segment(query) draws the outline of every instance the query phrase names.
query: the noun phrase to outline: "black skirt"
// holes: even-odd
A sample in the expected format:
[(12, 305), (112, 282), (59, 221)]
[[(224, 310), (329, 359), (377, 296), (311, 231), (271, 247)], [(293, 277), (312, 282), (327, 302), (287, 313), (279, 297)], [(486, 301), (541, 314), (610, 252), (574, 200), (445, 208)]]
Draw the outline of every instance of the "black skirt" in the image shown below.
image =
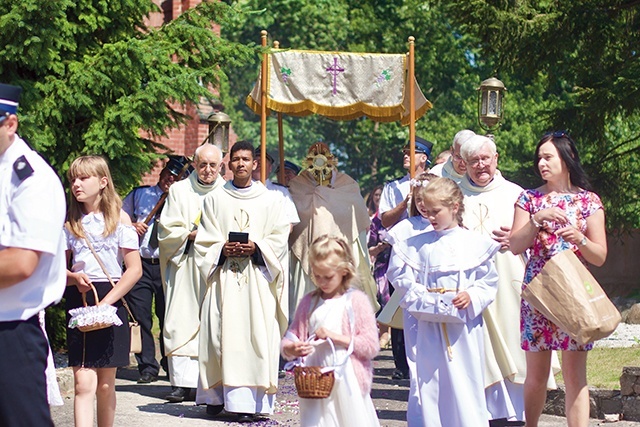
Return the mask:
[[(130, 335), (127, 311), (120, 300), (113, 305), (117, 308), (117, 314), (123, 324), (85, 333), (80, 331), (76, 328), (67, 328), (67, 342), (69, 366), (80, 366), (90, 368), (100, 368), (129, 366)], [(83, 306), (81, 294), (75, 286), (68, 286), (65, 291), (67, 318), (67, 326), (70, 318), (68, 310)], [(93, 283), (100, 299), (113, 289), (112, 285), (108, 282)], [(95, 305), (95, 299), (92, 291), (86, 293), (87, 305)]]

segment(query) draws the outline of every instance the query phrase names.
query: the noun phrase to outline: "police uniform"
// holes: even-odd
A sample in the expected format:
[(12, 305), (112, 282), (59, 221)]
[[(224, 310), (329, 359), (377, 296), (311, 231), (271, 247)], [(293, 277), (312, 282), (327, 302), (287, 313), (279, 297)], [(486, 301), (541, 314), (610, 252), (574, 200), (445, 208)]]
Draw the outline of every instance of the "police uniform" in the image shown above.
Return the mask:
[[(139, 251), (141, 256), (143, 272), (142, 276), (125, 297), (135, 318), (139, 322), (141, 329), (142, 351), (135, 355), (141, 377), (147, 376), (154, 380), (158, 375), (160, 366), (155, 356), (155, 343), (152, 331), (153, 322), (152, 315), (152, 306), (155, 295), (155, 313), (159, 320), (160, 334), (159, 342), (161, 357), (165, 358), (162, 332), (164, 325), (165, 300), (160, 271), (159, 258), (159, 249), (149, 244), (153, 233), (153, 223), (156, 219), (152, 219), (146, 232), (141, 238)], [(159, 186), (150, 186), (137, 187), (128, 194), (123, 201), (123, 209), (131, 218), (133, 222), (143, 222), (160, 199), (163, 193)]]
[[(160, 269), (156, 222), (160, 216), (161, 209), (158, 209), (146, 232), (141, 238), (139, 250), (142, 263), (143, 275), (125, 297), (135, 318), (141, 326), (142, 351), (135, 355), (141, 377), (139, 382), (146, 383), (156, 380), (161, 364), (166, 373), (168, 371), (164, 348), (164, 342), (162, 332), (164, 328), (165, 298)], [(163, 192), (159, 185), (138, 187), (132, 190), (124, 199), (122, 208), (131, 218), (133, 222), (143, 222), (156, 205), (162, 196)], [(152, 304), (155, 308), (155, 313), (158, 318), (160, 331), (159, 344), (161, 356), (160, 365), (155, 356), (155, 343), (152, 331), (153, 322), (152, 313)], [(179, 175), (183, 165), (186, 159), (171, 158), (166, 168), (174, 175)]]
[[(16, 134), (13, 141), (0, 156), (0, 253), (9, 248), (20, 248), (38, 252), (40, 256), (34, 272), (26, 279), (0, 290), (0, 386), (0, 426), (52, 426), (47, 396), (45, 372), (49, 347), (45, 336), (39, 325), (38, 312), (61, 300), (66, 284), (66, 277), (63, 229), (66, 208), (64, 192), (59, 178), (49, 165)], [(20, 89), (13, 86), (0, 85), (0, 114), (15, 114)], [(7, 107), (7, 96), (11, 103)]]

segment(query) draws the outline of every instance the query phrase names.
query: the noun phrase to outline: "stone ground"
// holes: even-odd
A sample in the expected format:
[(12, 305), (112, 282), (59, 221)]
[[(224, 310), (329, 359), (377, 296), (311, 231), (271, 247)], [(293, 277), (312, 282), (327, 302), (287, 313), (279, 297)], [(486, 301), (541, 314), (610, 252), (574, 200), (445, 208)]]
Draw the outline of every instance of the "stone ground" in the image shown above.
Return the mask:
[[(170, 386), (165, 376), (151, 384), (137, 384), (138, 374), (134, 367), (118, 370), (116, 385), (117, 397), (116, 426), (170, 427), (179, 426), (197, 427), (204, 426), (241, 426), (230, 416), (223, 416), (214, 420), (207, 417), (203, 406), (196, 406), (191, 402), (176, 404), (168, 403), (162, 399), (170, 390)], [(408, 380), (396, 381), (390, 379), (393, 369), (393, 362), (390, 350), (383, 350), (375, 361), (375, 374), (372, 395), (381, 425), (391, 427), (406, 426), (405, 417), (408, 388)], [(297, 397), (292, 376), (288, 374), (279, 384), (275, 414), (268, 419), (263, 419), (251, 425), (257, 426), (298, 426), (298, 410)], [(64, 406), (51, 408), (55, 426), (60, 427), (73, 426), (72, 380), (71, 391), (66, 393)], [(566, 420), (561, 417), (544, 415), (538, 427), (555, 427), (566, 426)], [(618, 427), (640, 427), (640, 422), (621, 421), (610, 424), (593, 418), (588, 427), (607, 425)]]

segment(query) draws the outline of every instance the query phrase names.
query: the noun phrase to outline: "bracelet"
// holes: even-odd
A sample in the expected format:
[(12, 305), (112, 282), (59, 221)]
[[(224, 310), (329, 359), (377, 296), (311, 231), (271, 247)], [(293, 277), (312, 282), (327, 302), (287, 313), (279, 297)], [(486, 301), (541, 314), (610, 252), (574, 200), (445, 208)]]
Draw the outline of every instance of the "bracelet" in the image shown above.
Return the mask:
[(538, 229), (543, 227), (543, 224), (536, 221), (535, 218), (535, 214), (530, 217), (531, 221), (531, 222), (534, 226), (534, 227), (538, 228)]

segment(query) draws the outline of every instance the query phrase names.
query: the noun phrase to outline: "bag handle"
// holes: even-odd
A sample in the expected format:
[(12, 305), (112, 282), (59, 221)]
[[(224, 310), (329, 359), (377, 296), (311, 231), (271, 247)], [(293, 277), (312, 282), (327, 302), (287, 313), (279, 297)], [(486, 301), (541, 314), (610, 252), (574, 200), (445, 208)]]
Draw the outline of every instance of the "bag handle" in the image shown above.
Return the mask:
[[(94, 285), (90, 283), (89, 284), (90, 288), (91, 287), (92, 292), (93, 292), (96, 304), (100, 301), (98, 296), (97, 291)], [(82, 295), (82, 299), (83, 305), (85, 308), (88, 305), (86, 299), (86, 292), (81, 294)]]
[[(112, 287), (116, 288), (114, 282), (107, 270), (105, 266), (92, 245), (89, 238), (85, 237), (84, 239), (95, 258), (112, 286)], [(121, 297), (120, 301), (121, 300), (130, 317), (132, 318), (134, 323), (138, 323), (132, 313), (125, 299)], [(96, 296), (96, 302), (97, 300), (97, 294)], [(94, 290), (95, 293), (95, 287)]]

